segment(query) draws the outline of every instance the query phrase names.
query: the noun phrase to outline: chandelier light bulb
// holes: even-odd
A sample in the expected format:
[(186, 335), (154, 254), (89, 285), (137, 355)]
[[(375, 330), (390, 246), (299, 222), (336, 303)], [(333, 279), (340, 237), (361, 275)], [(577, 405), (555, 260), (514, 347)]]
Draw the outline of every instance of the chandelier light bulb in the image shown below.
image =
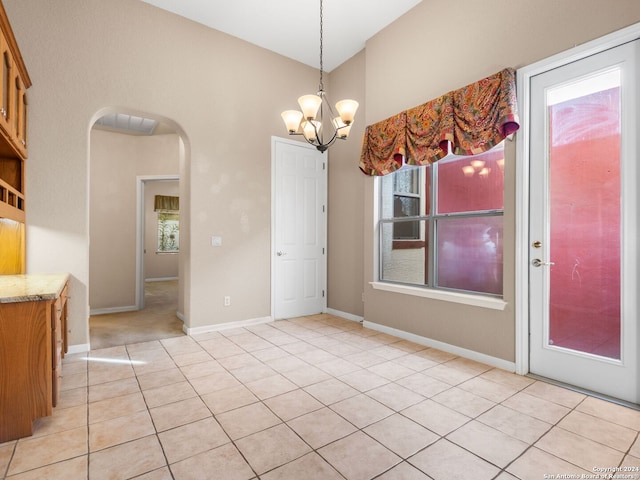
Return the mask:
[(318, 135), (320, 132), (322, 126), (321, 122), (313, 120), (305, 121), (302, 123), (303, 133), (307, 141), (312, 143), (317, 141)]
[(320, 96), (313, 94), (308, 94), (310, 95), (305, 95), (298, 98), (298, 102), (303, 113), (303, 117), (307, 120), (313, 120), (316, 118), (318, 110), (322, 102), (322, 98)]
[(281, 115), (285, 123), (287, 129), (290, 134), (293, 134), (297, 132), (301, 122), (303, 115), (303, 113), (297, 110), (288, 110), (281, 113)]
[(342, 121), (345, 125), (349, 125), (353, 122), (355, 115), (357, 109), (359, 105), (357, 101), (349, 99), (345, 99), (337, 102), (335, 106)]
[(349, 135), (352, 124), (346, 125), (342, 120), (340, 116), (338, 116), (333, 119), (333, 123), (337, 133), (337, 137), (341, 139), (346, 139)]
[(470, 165), (465, 165), (467, 166), (462, 167), (463, 174), (467, 177), (471, 177), (474, 175), (475, 171), (474, 167)]

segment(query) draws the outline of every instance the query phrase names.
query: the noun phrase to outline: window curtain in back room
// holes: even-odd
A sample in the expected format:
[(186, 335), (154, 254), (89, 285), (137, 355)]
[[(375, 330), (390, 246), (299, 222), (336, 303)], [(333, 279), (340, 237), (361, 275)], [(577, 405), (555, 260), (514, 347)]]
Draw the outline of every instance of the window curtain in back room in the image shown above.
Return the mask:
[(402, 167), (402, 157), (406, 155), (406, 163), (412, 165), (428, 165), (444, 157), (449, 153), (449, 142), (452, 146), (452, 153), (459, 155), (472, 155), (485, 152), (519, 129), (514, 69), (508, 68), (460, 89), (452, 91), (438, 98), (366, 127), (359, 167), (367, 175), (386, 175)]
[(156, 195), (154, 199), (154, 211), (179, 211), (179, 197), (174, 196)]

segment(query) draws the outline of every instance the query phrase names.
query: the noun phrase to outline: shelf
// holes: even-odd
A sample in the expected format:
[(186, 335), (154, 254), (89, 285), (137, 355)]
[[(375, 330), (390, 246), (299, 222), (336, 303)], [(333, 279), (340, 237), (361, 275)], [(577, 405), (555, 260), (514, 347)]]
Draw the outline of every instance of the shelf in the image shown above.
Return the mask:
[(23, 223), (25, 222), (25, 195), (1, 179), (0, 178), (0, 217), (7, 218)]

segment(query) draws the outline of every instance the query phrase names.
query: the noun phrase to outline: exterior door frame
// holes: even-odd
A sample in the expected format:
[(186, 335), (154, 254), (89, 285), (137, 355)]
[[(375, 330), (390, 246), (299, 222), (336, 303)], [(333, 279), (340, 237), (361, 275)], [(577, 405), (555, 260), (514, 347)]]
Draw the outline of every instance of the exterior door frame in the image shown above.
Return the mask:
[[(315, 147), (307, 143), (280, 137), (272, 136), (271, 139), (271, 250), (271, 320), (276, 319), (276, 262), (275, 258), (276, 254), (276, 185), (276, 143), (283, 143), (316, 151)], [(324, 170), (325, 182), (325, 190), (323, 193), (325, 200), (324, 231), (324, 237), (325, 253), (323, 256), (323, 271), (321, 288), (325, 294), (323, 298), (322, 312), (327, 312), (327, 258), (326, 247), (327, 243), (328, 211), (328, 153), (326, 153), (327, 157), (326, 166)]]
[(523, 375), (529, 373), (529, 220), (530, 180), (529, 176), (530, 162), (530, 120), (531, 78), (534, 76), (640, 38), (640, 23), (638, 23), (522, 68), (517, 70), (517, 86), (521, 129), (517, 135), (516, 172), (516, 246), (515, 256), (516, 290), (515, 321), (516, 343), (515, 347), (516, 361), (516, 373)]

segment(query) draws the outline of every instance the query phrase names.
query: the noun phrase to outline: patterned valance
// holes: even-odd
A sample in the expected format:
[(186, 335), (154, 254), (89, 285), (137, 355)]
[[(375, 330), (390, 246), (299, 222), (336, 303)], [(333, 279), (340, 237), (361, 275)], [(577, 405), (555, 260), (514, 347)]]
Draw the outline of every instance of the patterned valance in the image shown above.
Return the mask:
[(406, 163), (412, 165), (428, 165), (448, 155), (448, 144), (452, 143), (453, 153), (460, 155), (472, 155), (487, 151), (519, 129), (515, 83), (515, 70), (508, 68), (491, 76), (375, 124), (366, 127), (359, 167), (366, 175), (383, 175), (393, 172), (402, 166), (402, 155), (406, 156)]
[(173, 196), (156, 195), (154, 201), (154, 211), (179, 211), (179, 197)]
[(451, 95), (445, 95), (407, 111), (407, 148), (408, 152), (407, 163), (414, 165), (424, 165), (432, 163), (446, 156), (448, 152), (448, 142), (452, 142), (454, 138), (454, 125), (452, 113), (453, 108)]
[(366, 158), (367, 162), (360, 165), (363, 172), (369, 175), (384, 175), (393, 172), (402, 166), (402, 159), (406, 154), (406, 111), (384, 121), (366, 127), (361, 158)]

